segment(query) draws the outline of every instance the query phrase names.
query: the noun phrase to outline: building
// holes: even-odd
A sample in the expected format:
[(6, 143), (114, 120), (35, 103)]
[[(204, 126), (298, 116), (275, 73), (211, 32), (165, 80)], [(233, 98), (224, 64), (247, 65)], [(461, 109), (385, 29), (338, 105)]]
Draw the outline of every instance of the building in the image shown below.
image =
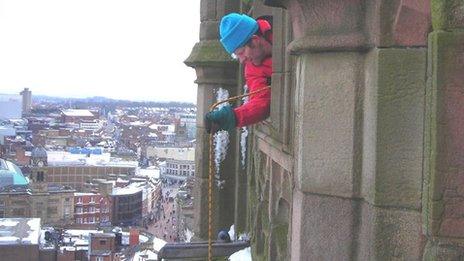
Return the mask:
[(89, 252), (89, 257), (90, 257), (89, 261), (117, 261), (121, 260), (119, 254), (117, 252), (116, 235), (113, 233), (90, 233)]
[(168, 159), (183, 160), (189, 160), (193, 161), (195, 158), (195, 149), (193, 148), (187, 148), (165, 147), (156, 147), (150, 146), (148, 147), (147, 148), (147, 157), (149, 157), (162, 160)]
[(60, 233), (59, 248), (57, 252), (57, 261), (91, 260), (95, 261), (102, 260), (114, 261), (125, 260), (131, 260), (130, 258), (134, 253), (134, 249), (139, 247), (139, 243), (143, 244), (150, 243), (153, 236), (147, 233), (141, 233), (136, 229), (131, 228), (129, 231), (123, 231), (118, 227), (104, 231), (103, 230), (75, 229), (65, 229)]
[(50, 184), (55, 184), (63, 186), (69, 186), (74, 188), (79, 191), (84, 191), (86, 184), (90, 184), (95, 179), (110, 179), (110, 177), (116, 177), (121, 176), (126, 177), (134, 174), (137, 166), (137, 162), (120, 160), (111, 158), (109, 153), (102, 153), (101, 149), (92, 149), (84, 148), (75, 153), (72, 151), (47, 151), (47, 162), (46, 166), (40, 167), (33, 167), (34, 170), (39, 170), (46, 174), (44, 180)]
[(32, 92), (28, 89), (30, 88), (24, 88), (24, 90), (20, 92), (20, 94), (22, 97), (22, 113), (23, 115), (27, 115), (30, 114), (32, 107)]
[(29, 179), (23, 175), (22, 171), (14, 164), (12, 162), (1, 159), (0, 160), (0, 189), (19, 187), (24, 187), (28, 185), (29, 183)]
[(109, 179), (114, 176), (122, 176), (126, 177), (130, 175), (135, 171), (135, 167), (119, 166), (76, 166), (72, 165), (68, 166), (48, 166), (41, 168), (46, 174), (46, 182), (53, 184), (58, 184), (64, 186), (69, 186), (76, 189), (78, 191), (84, 191), (86, 187), (86, 184), (90, 184), (92, 180), (99, 179)]
[[(235, 224), (236, 232), (250, 232), (252, 260), (460, 260), (464, 255), (464, 218), (460, 209), (464, 204), (463, 194), (464, 142), (462, 118), (464, 110), (462, 84), (464, 80), (463, 45), (463, 1), (398, 1), (377, 0), (371, 1), (312, 1), (284, 0), (251, 1), (248, 6), (239, 0), (223, 1), (205, 0), (202, 4), (215, 7), (202, 12), (201, 37), (185, 63), (196, 69), (198, 85), (198, 112), (203, 114), (214, 101), (215, 85), (231, 91), (231, 96), (238, 94), (245, 84), (241, 77), (243, 67), (230, 59), (230, 55), (223, 50), (216, 31), (210, 30), (229, 12), (248, 13), (255, 18), (264, 15), (273, 15), (273, 50), (272, 98), (269, 118), (248, 128), (248, 144), (240, 146), (238, 129), (230, 132), (231, 142), (219, 176), (227, 182), (226, 189), (213, 188), (214, 202), (223, 207), (213, 208), (213, 231)], [(194, 196), (195, 236), (207, 239), (208, 223), (208, 160), (209, 137), (204, 130), (204, 125), (200, 119), (197, 123), (197, 149)], [(246, 148), (246, 165), (240, 162), (242, 148)]]
[(22, 116), (22, 99), (21, 95), (1, 94), (0, 95), (0, 119), (20, 119)]
[(91, 228), (103, 226), (107, 226), (111, 225), (112, 211), (112, 206), (111, 197), (103, 195), (99, 193), (74, 193), (74, 221), (75, 227), (84, 228)]
[(54, 225), (68, 225), (73, 223), (73, 217), (74, 213), (73, 204), (73, 194), (75, 191), (71, 189), (55, 188), (48, 188), (45, 186), (38, 191), (34, 183), (31, 188), (33, 189), (24, 187), (12, 189), (5, 189), (0, 192), (0, 217), (5, 218), (23, 217), (26, 218), (41, 218), (43, 224)]
[(180, 125), (186, 126), (187, 134), (188, 139), (195, 139), (196, 131), (196, 114), (192, 113), (186, 113), (180, 115)]
[(166, 159), (165, 163), (160, 164), (161, 176), (162, 178), (174, 181), (177, 180), (181, 180), (183, 181), (190, 177), (193, 177), (195, 172), (195, 162), (191, 160), (184, 160)]
[(66, 110), (62, 110), (61, 113), (61, 122), (64, 123), (78, 123), (82, 121), (93, 121), (98, 119), (98, 118), (95, 114), (88, 110), (78, 109), (68, 109)]
[(138, 183), (132, 183), (125, 187), (121, 188), (114, 188), (111, 196), (113, 205), (112, 214), (112, 221), (113, 225), (119, 226), (120, 225), (125, 226), (140, 225), (142, 222), (143, 192)]
[(12, 126), (0, 126), (0, 145), (4, 145), (5, 143), (5, 137), (15, 137), (16, 135), (16, 129)]
[[(42, 224), (61, 226), (69, 225), (73, 223), (74, 211), (74, 202), (73, 197), (75, 190), (69, 187), (57, 186), (51, 186), (44, 182), (31, 182), (29, 195), (30, 194), (27, 200), (30, 204), (31, 213), (31, 217), (41, 218)], [(10, 197), (10, 202), (14, 207), (15, 197)]]
[(101, 121), (97, 120), (81, 120), (79, 124), (79, 128), (83, 130), (96, 132), (96, 131), (100, 130), (103, 126), (103, 124)]
[[(36, 218), (0, 218), (0, 260), (13, 260), (24, 261), (41, 260), (40, 257), (39, 241), (41, 228), (40, 219)], [(53, 261), (53, 259), (46, 259), (43, 261)]]
[(72, 223), (74, 214), (73, 203), (73, 194), (76, 191), (68, 187), (64, 187), (50, 186), (44, 182), (44, 173), (39, 171), (31, 173), (30, 179), (24, 176), (19, 168), (10, 162), (0, 159), (0, 165), (3, 169), (0, 170), (0, 218), (6, 218), (10, 217), (41, 218), (43, 224), (48, 224), (63, 225)]
[(147, 157), (166, 161), (160, 165), (160, 173), (162, 178), (173, 180), (184, 180), (195, 175), (195, 148), (167, 148), (147, 147)]
[(149, 129), (158, 132), (157, 143), (162, 144), (174, 144), (176, 136), (176, 125), (174, 124), (153, 124), (149, 126)]

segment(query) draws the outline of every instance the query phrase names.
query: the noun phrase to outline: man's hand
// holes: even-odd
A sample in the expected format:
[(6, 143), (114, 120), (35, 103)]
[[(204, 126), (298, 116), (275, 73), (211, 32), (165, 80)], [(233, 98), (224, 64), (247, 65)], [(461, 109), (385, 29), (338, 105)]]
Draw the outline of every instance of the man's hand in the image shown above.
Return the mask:
[(236, 121), (234, 112), (231, 106), (227, 105), (220, 109), (209, 112), (205, 115), (204, 120), (205, 126), (207, 133), (214, 133), (220, 130), (230, 131), (234, 129), (236, 125)]

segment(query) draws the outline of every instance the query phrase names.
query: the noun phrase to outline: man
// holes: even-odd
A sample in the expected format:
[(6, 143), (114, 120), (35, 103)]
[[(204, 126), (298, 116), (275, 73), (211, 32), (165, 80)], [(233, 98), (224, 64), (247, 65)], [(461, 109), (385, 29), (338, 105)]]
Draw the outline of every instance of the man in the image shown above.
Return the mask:
[[(243, 14), (232, 13), (223, 17), (220, 24), (220, 40), (223, 46), (228, 53), (237, 57), (240, 63), (244, 64), (244, 71), (246, 84), (249, 92), (256, 91), (270, 85), (272, 72), (272, 31), (270, 19), (261, 18), (255, 19)], [(249, 101), (245, 104), (236, 108), (227, 105), (218, 110), (211, 111), (205, 115), (205, 126), (208, 133), (214, 133), (219, 130), (224, 130), (228, 131), (232, 130), (236, 127), (242, 127), (257, 123), (267, 118), (270, 112), (270, 102), (271, 94), (270, 89), (266, 89), (250, 96)]]

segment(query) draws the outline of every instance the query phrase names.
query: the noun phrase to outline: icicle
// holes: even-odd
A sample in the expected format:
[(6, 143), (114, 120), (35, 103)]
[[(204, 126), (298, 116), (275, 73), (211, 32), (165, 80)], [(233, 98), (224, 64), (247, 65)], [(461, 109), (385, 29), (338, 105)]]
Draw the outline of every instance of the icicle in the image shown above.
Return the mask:
[[(224, 180), (220, 180), (220, 163), (224, 160), (226, 156), (229, 143), (229, 133), (226, 131), (219, 131), (214, 134), (213, 140), (214, 138), (214, 145), (213, 143), (215, 153), (214, 157), (216, 176), (215, 174), (216, 179), (218, 188), (222, 189), (225, 182)], [(219, 88), (217, 92), (217, 101), (221, 101), (226, 99), (230, 96), (227, 90)], [(228, 105), (228, 103), (224, 103), (219, 105), (216, 109), (220, 109), (224, 106)]]
[(229, 143), (229, 133), (226, 131), (219, 131), (214, 134), (214, 141), (215, 159), (214, 157), (216, 174), (219, 175), (220, 169), (220, 163), (224, 160), (226, 156)]
[(189, 243), (194, 235), (194, 232), (190, 231), (188, 228), (184, 231), (185, 237), (185, 242)]
[(247, 141), (248, 131), (247, 127), (242, 127), (241, 130), (240, 142), (241, 152), (241, 164), (242, 168), (245, 168), (246, 153), (247, 145)]
[[(248, 131), (247, 127), (242, 127), (241, 130), (240, 140), (241, 154), (241, 164), (242, 168), (245, 168), (246, 153), (247, 147), (247, 141)], [(247, 96), (242, 98), (243, 102), (243, 104), (247, 103), (249, 99), (249, 96)], [(243, 87), (243, 93), (248, 93), (248, 87), (249, 86), (245, 85)]]
[(232, 224), (228, 232), (229, 236), (230, 237), (232, 241), (236, 241), (235, 234), (235, 229), (234, 224)]

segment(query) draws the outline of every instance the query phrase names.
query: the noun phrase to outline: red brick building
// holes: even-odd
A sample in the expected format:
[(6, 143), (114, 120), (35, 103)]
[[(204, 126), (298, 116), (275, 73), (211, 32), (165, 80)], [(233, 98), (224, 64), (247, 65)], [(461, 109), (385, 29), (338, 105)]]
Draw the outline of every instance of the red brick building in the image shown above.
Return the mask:
[(92, 121), (98, 119), (98, 116), (91, 112), (92, 111), (86, 110), (70, 109), (68, 110), (63, 110), (61, 113), (61, 121), (64, 123), (69, 123), (73, 122), (76, 123), (82, 121)]
[(112, 208), (111, 197), (102, 195), (99, 193), (74, 193), (74, 223), (76, 227), (85, 228), (92, 228), (98, 226), (106, 226), (111, 224), (112, 214)]
[(117, 261), (121, 260), (118, 253), (116, 253), (117, 249), (116, 242), (116, 238), (114, 233), (92, 233), (90, 239), (90, 244), (89, 253), (90, 261)]

